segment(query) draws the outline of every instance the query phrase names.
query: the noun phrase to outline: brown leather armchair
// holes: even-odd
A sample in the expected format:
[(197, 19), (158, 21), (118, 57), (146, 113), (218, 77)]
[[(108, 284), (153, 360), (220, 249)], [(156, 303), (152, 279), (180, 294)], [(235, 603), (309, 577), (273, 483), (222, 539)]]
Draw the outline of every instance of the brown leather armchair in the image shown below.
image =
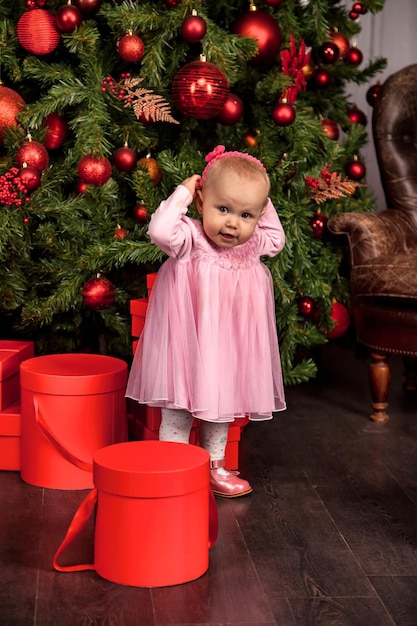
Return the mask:
[(406, 379), (405, 389), (416, 390), (417, 324), (417, 64), (413, 64), (391, 75), (383, 85), (374, 106), (372, 118), (372, 131), (387, 209), (372, 213), (341, 213), (329, 219), (328, 228), (334, 235), (343, 235), (347, 238), (350, 262), (350, 284), (352, 299), (352, 313), (358, 341), (370, 349), (369, 377), (371, 390), (373, 412), (371, 419), (378, 422), (383, 422), (389, 419), (386, 409), (390, 382), (389, 355), (396, 354), (404, 357)]

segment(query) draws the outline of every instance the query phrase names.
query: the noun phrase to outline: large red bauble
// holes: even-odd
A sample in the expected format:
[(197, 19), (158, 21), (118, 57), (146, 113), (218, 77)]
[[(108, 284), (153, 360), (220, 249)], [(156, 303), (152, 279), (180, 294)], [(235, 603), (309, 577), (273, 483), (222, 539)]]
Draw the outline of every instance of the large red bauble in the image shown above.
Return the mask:
[(200, 60), (191, 62), (181, 68), (174, 77), (172, 84), (172, 94), (173, 100), (177, 108), (185, 115), (194, 119), (209, 119), (216, 116), (221, 111), (229, 93), (229, 85), (226, 77), (220, 69), (212, 63)]
[(141, 38), (133, 33), (128, 33), (123, 36), (119, 38), (117, 45), (117, 50), (121, 58), (126, 61), (131, 62), (138, 62), (143, 56), (145, 51), (145, 47), (143, 42)]
[(25, 104), (25, 102), (19, 94), (11, 89), (0, 85), (0, 144), (3, 144), (4, 132), (6, 128), (17, 126), (18, 124), (16, 117), (22, 110)]
[(41, 172), (49, 165), (49, 155), (44, 145), (36, 141), (27, 141), (19, 148), (15, 156), (15, 163), (21, 168), (25, 162), (27, 166), (36, 168)]
[(282, 36), (280, 28), (276, 20), (268, 13), (257, 10), (249, 10), (239, 17), (232, 27), (232, 33), (243, 36), (255, 38), (258, 45), (258, 51), (253, 61), (258, 64), (269, 64), (276, 58), (280, 51)]
[(20, 168), (19, 173), (19, 177), (29, 193), (35, 190), (39, 187), (41, 180), (41, 172), (37, 169), (33, 167), (26, 166)]
[(55, 15), (56, 24), (59, 30), (64, 33), (68, 33), (72, 32), (75, 28), (81, 25), (82, 21), (82, 16), (80, 10), (74, 5), (69, 4), (58, 8), (58, 9)]
[(115, 289), (113, 284), (109, 280), (98, 276), (90, 279), (85, 283), (82, 289), (82, 296), (84, 305), (94, 310), (101, 310), (107, 308), (113, 304), (115, 300)]
[(47, 129), (44, 141), (44, 146), (49, 150), (55, 150), (60, 148), (63, 144), (68, 133), (69, 129), (69, 124), (56, 113), (52, 112), (44, 119), (43, 124)]
[(60, 34), (57, 29), (54, 16), (45, 9), (36, 8), (25, 12), (18, 20), (16, 30), (19, 42), (27, 51), (36, 55), (43, 55), (48, 54), (55, 50), (60, 41)]
[(274, 108), (272, 112), (272, 117), (275, 123), (279, 126), (284, 127), (290, 125), (295, 121), (296, 115), (295, 108), (291, 104), (282, 102), (284, 103), (278, 103)]
[(181, 27), (181, 34), (184, 39), (188, 42), (193, 43), (200, 42), (204, 37), (206, 33), (207, 29), (206, 23), (203, 18), (197, 15), (188, 15), (184, 20)]
[(94, 14), (98, 12), (102, 4), (102, 0), (73, 0), (74, 3), (81, 12), (82, 13), (88, 15)]
[(345, 167), (345, 171), (348, 177), (355, 181), (359, 181), (365, 177), (366, 173), (366, 167), (363, 163), (356, 159), (348, 163)]
[(339, 137), (339, 127), (337, 123), (332, 120), (328, 119), (322, 119), (321, 123), (323, 130), (328, 138), (332, 140), (337, 141)]
[(112, 169), (110, 161), (106, 157), (89, 154), (81, 158), (78, 165), (78, 176), (84, 183), (91, 184), (95, 186), (100, 186), (106, 183), (109, 179), (111, 177)]
[(136, 152), (132, 149), (126, 145), (115, 150), (113, 154), (113, 165), (120, 171), (128, 173), (133, 171), (135, 169), (137, 162), (137, 157)]
[(335, 324), (334, 328), (326, 333), (327, 338), (331, 339), (335, 339), (340, 337), (347, 332), (350, 325), (350, 315), (348, 309), (342, 304), (338, 302), (332, 302), (331, 317)]
[(236, 94), (229, 93), (225, 103), (224, 104), (222, 109), (217, 117), (218, 122), (224, 125), (230, 126), (235, 124), (241, 120), (243, 116), (244, 110), (244, 106), (242, 101)]

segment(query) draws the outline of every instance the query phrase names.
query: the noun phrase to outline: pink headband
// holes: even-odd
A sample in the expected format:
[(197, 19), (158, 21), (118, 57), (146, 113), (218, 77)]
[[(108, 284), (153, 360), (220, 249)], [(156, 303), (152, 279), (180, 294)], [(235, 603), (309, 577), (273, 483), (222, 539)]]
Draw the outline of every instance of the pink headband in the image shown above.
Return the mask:
[(221, 145), (217, 145), (205, 158), (207, 165), (202, 173), (200, 181), (198, 186), (201, 187), (203, 183), (208, 170), (214, 163), (223, 158), (228, 157), (238, 157), (246, 159), (256, 163), (267, 173), (267, 171), (265, 167), (261, 161), (249, 154), (244, 153), (236, 151), (225, 151), (225, 146)]

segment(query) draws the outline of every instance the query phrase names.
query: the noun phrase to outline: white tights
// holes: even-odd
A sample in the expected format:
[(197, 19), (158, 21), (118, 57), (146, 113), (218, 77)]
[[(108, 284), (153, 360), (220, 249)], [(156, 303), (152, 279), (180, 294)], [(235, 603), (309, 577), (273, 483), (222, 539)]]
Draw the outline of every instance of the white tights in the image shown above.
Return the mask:
[[(161, 409), (162, 418), (159, 433), (159, 439), (163, 441), (171, 441), (176, 442), (189, 443), (189, 438), (194, 418), (187, 410)], [(228, 433), (228, 422), (208, 422), (201, 419), (199, 423), (200, 433), (200, 442), (202, 447), (209, 453), (211, 461), (224, 460)]]

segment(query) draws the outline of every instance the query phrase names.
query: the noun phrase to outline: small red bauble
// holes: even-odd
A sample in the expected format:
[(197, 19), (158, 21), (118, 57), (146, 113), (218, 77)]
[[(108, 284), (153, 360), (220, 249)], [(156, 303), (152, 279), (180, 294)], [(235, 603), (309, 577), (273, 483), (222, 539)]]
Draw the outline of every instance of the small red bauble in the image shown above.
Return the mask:
[(193, 14), (186, 17), (183, 22), (181, 28), (181, 34), (184, 39), (188, 42), (193, 43), (199, 42), (203, 39), (206, 34), (207, 28), (206, 23), (203, 18), (202, 18), (193, 12)]
[(296, 113), (295, 109), (292, 104), (282, 102), (277, 104), (274, 108), (272, 112), (272, 117), (275, 123), (279, 126), (283, 127), (291, 125), (294, 121), (296, 117)]
[(146, 223), (148, 219), (148, 212), (145, 206), (141, 204), (137, 204), (133, 209), (132, 214), (133, 219), (136, 224), (138, 224), (142, 225)]
[(217, 117), (218, 122), (222, 124), (228, 126), (233, 125), (237, 123), (242, 119), (244, 111), (244, 106), (242, 101), (237, 95), (229, 93), (225, 103), (224, 104), (222, 109)]
[(336, 45), (339, 51), (339, 56), (341, 59), (345, 59), (350, 49), (350, 42), (347, 36), (343, 34), (338, 31), (331, 31), (329, 34), (332, 42)]
[(315, 70), (314, 77), (313, 76), (314, 84), (319, 88), (325, 88), (329, 86), (331, 82), (331, 76), (328, 70), (324, 68), (319, 68)]
[(320, 60), (324, 63), (332, 64), (339, 60), (340, 56), (340, 52), (338, 47), (333, 41), (329, 41), (322, 44), (319, 49), (318, 53)]
[(327, 137), (331, 140), (337, 141), (339, 137), (339, 127), (337, 123), (329, 119), (323, 119), (321, 122), (322, 127)]
[(358, 108), (354, 107), (349, 110), (348, 109), (347, 115), (349, 119), (349, 121), (353, 124), (360, 124), (364, 126), (368, 125), (367, 124), (367, 118), (364, 112)]
[(135, 168), (137, 163), (137, 156), (134, 150), (130, 148), (125, 144), (124, 146), (117, 149), (113, 154), (113, 165), (120, 171), (128, 173), (132, 172)]
[(258, 64), (269, 64), (276, 58), (280, 50), (282, 38), (281, 30), (276, 20), (268, 13), (258, 10), (249, 10), (239, 17), (232, 27), (232, 33), (242, 36), (255, 38), (258, 45), (258, 51), (253, 61)]
[(75, 193), (80, 195), (84, 194), (87, 189), (88, 189), (89, 185), (85, 182), (79, 179), (76, 182), (75, 189)]
[(380, 94), (380, 93), (382, 86), (379, 82), (377, 84), (370, 87), (367, 91), (366, 95), (366, 99), (369, 105), (373, 107)]
[(348, 309), (342, 304), (338, 302), (332, 302), (331, 317), (335, 324), (334, 328), (326, 333), (327, 339), (335, 339), (340, 337), (346, 333), (349, 328), (350, 324), (350, 315)]
[(98, 12), (102, 4), (102, 0), (72, 0), (77, 7), (83, 14), (90, 15), (94, 14)]
[(126, 61), (131, 62), (138, 62), (143, 56), (145, 51), (145, 47), (142, 39), (138, 36), (130, 32), (119, 38), (117, 45), (117, 50), (121, 58)]
[(85, 306), (94, 310), (101, 310), (107, 308), (113, 304), (115, 300), (115, 287), (108, 279), (98, 276), (90, 279), (84, 284), (82, 291), (82, 296)]
[(359, 181), (365, 177), (366, 173), (366, 166), (356, 158), (345, 166), (345, 171), (348, 177), (355, 181)]
[(221, 111), (229, 93), (229, 85), (226, 77), (220, 69), (214, 64), (207, 61), (200, 60), (191, 62), (181, 68), (176, 74), (172, 83), (172, 95), (174, 103), (181, 113), (189, 117), (196, 119), (209, 119), (216, 116)]
[(106, 183), (109, 179), (111, 177), (112, 169), (110, 161), (106, 157), (100, 156), (96, 156), (89, 154), (81, 158), (78, 165), (78, 176), (84, 183), (91, 184), (95, 186), (100, 186)]
[(302, 296), (297, 301), (297, 306), (299, 314), (306, 318), (312, 316), (315, 311), (316, 307), (316, 303), (315, 303), (314, 299), (308, 296)]
[(354, 2), (352, 6), (352, 11), (359, 14), (365, 14), (367, 13), (367, 9), (362, 2)]
[(76, 6), (69, 4), (66, 5), (61, 7), (59, 7), (55, 15), (56, 24), (59, 30), (64, 33), (70, 33), (76, 28), (81, 25), (82, 21), (82, 16), (80, 10)]
[(38, 142), (30, 140), (24, 143), (18, 150), (15, 156), (15, 163), (21, 168), (25, 162), (27, 166), (36, 168), (41, 172), (49, 165), (49, 155), (44, 145)]
[(23, 109), (25, 102), (19, 94), (11, 89), (0, 85), (0, 144), (3, 143), (5, 129), (12, 127), (17, 126), (18, 122), (16, 117)]
[(122, 227), (118, 224), (115, 230), (114, 234), (114, 238), (119, 240), (123, 240), (125, 238), (129, 235), (129, 231), (126, 228)]
[(321, 212), (317, 211), (310, 220), (310, 225), (312, 229), (313, 236), (317, 239), (322, 239), (326, 232), (326, 228), (328, 217), (322, 214)]
[(49, 150), (55, 150), (60, 148), (63, 144), (69, 130), (69, 126), (67, 122), (62, 119), (56, 112), (52, 112), (44, 119), (43, 124), (47, 129), (47, 132), (44, 141), (44, 146)]
[(55, 50), (60, 41), (60, 34), (56, 27), (54, 16), (46, 10), (37, 8), (32, 10), (26, 11), (19, 19), (17, 23), (16, 31), (19, 42), (25, 50), (36, 55), (43, 55), (48, 54)]
[(181, 4), (181, 0), (165, 0), (165, 4), (170, 8), (174, 8)]
[(37, 169), (33, 167), (27, 166), (22, 166), (19, 171), (19, 177), (29, 193), (35, 190), (39, 187), (41, 180), (41, 172)]
[(354, 46), (349, 49), (347, 56), (345, 57), (345, 61), (350, 64), (353, 65), (357, 66), (358, 65), (362, 62), (363, 58), (363, 53), (356, 47)]

